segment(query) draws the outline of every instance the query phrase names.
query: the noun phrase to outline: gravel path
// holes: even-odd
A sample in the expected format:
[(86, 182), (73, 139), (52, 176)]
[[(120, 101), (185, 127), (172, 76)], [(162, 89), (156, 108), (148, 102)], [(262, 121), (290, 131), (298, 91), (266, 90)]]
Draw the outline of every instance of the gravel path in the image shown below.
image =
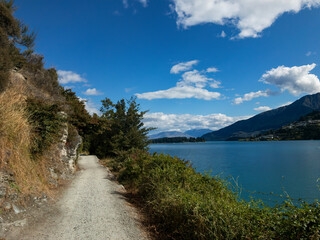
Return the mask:
[(31, 226), (24, 232), (22, 236), (16, 236), (11, 239), (36, 240), (105, 240), (135, 240), (146, 239), (145, 235), (139, 226), (138, 217), (133, 208), (129, 206), (121, 194), (123, 191), (122, 187), (110, 180), (113, 177), (109, 171), (98, 163), (98, 159), (94, 156), (82, 156), (79, 160), (79, 166), (81, 170), (65, 192), (62, 198), (55, 206), (56, 210), (55, 214), (48, 216), (44, 216), (40, 223)]

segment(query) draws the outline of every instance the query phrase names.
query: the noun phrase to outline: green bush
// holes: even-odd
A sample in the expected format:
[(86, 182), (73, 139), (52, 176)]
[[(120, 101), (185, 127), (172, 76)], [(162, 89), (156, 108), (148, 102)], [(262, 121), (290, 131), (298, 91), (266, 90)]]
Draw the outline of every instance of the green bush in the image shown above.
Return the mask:
[(61, 128), (66, 121), (66, 119), (59, 113), (61, 110), (59, 106), (55, 104), (46, 103), (40, 100), (32, 99), (27, 99), (27, 107), (29, 115), (30, 115), (29, 120), (34, 129), (33, 134), (33, 143), (31, 147), (31, 154), (34, 156), (42, 153), (47, 149), (54, 143), (56, 143), (61, 135)]
[(133, 151), (120, 156), (112, 162), (113, 169), (118, 171), (118, 179), (134, 192), (138, 193), (142, 198), (150, 215), (152, 223), (156, 225), (158, 231), (164, 233), (168, 239), (319, 239), (320, 219), (320, 210), (318, 202), (311, 204), (303, 203), (299, 206), (294, 206), (289, 200), (280, 206), (274, 207), (264, 206), (263, 202), (253, 201), (247, 202), (240, 199), (234, 187), (227, 182), (217, 177), (212, 177), (208, 174), (201, 174), (196, 172), (189, 163), (168, 155), (158, 154), (151, 155), (143, 151)]

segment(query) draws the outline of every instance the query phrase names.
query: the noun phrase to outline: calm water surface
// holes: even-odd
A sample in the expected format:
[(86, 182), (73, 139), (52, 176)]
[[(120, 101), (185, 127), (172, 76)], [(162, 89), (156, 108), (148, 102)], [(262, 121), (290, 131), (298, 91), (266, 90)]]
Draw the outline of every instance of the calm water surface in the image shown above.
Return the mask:
[[(218, 142), (165, 144), (150, 144), (150, 152), (166, 153), (186, 160), (190, 160), (195, 168), (201, 172), (212, 170), (213, 175), (221, 174), (223, 178), (230, 176), (237, 180), (243, 189), (241, 196), (247, 200), (251, 194), (249, 192), (257, 192), (283, 194), (285, 190), (292, 198), (298, 199), (300, 198), (311, 203), (315, 199), (320, 199), (319, 182), (316, 180), (320, 178), (320, 141), (293, 141), (271, 142), (224, 142)], [(267, 195), (255, 194), (253, 196), (266, 200), (279, 201), (276, 197)]]

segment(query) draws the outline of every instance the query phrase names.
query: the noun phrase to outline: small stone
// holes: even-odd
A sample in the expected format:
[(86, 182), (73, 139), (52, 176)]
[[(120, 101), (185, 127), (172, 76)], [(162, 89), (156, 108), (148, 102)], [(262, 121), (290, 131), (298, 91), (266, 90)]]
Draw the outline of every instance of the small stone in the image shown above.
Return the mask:
[(6, 210), (10, 210), (11, 208), (11, 203), (6, 202), (4, 203), (3, 204), (3, 208)]
[(25, 211), (25, 210), (20, 208), (14, 204), (12, 204), (13, 209), (16, 215), (17, 214), (18, 214)]
[(19, 220), (12, 223), (13, 226), (18, 227), (22, 227), (26, 225), (27, 223), (27, 219), (22, 219), (24, 220)]

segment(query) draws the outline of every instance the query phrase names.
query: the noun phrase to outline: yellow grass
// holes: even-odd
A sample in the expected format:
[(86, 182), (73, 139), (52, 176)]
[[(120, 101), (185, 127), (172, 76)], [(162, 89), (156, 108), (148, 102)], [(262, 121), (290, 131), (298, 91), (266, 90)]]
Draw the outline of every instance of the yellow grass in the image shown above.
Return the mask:
[(17, 84), (9, 88), (4, 92), (0, 94), (0, 169), (4, 170), (8, 170), (14, 174), (14, 177), (19, 190), (23, 193), (37, 193), (44, 192), (48, 193), (49, 190), (47, 182), (45, 178), (46, 174), (45, 163), (42, 161), (35, 161), (30, 158), (30, 149), (32, 129), (28, 121), (28, 117), (26, 109), (26, 97), (24, 93), (24, 89), (21, 84)]

